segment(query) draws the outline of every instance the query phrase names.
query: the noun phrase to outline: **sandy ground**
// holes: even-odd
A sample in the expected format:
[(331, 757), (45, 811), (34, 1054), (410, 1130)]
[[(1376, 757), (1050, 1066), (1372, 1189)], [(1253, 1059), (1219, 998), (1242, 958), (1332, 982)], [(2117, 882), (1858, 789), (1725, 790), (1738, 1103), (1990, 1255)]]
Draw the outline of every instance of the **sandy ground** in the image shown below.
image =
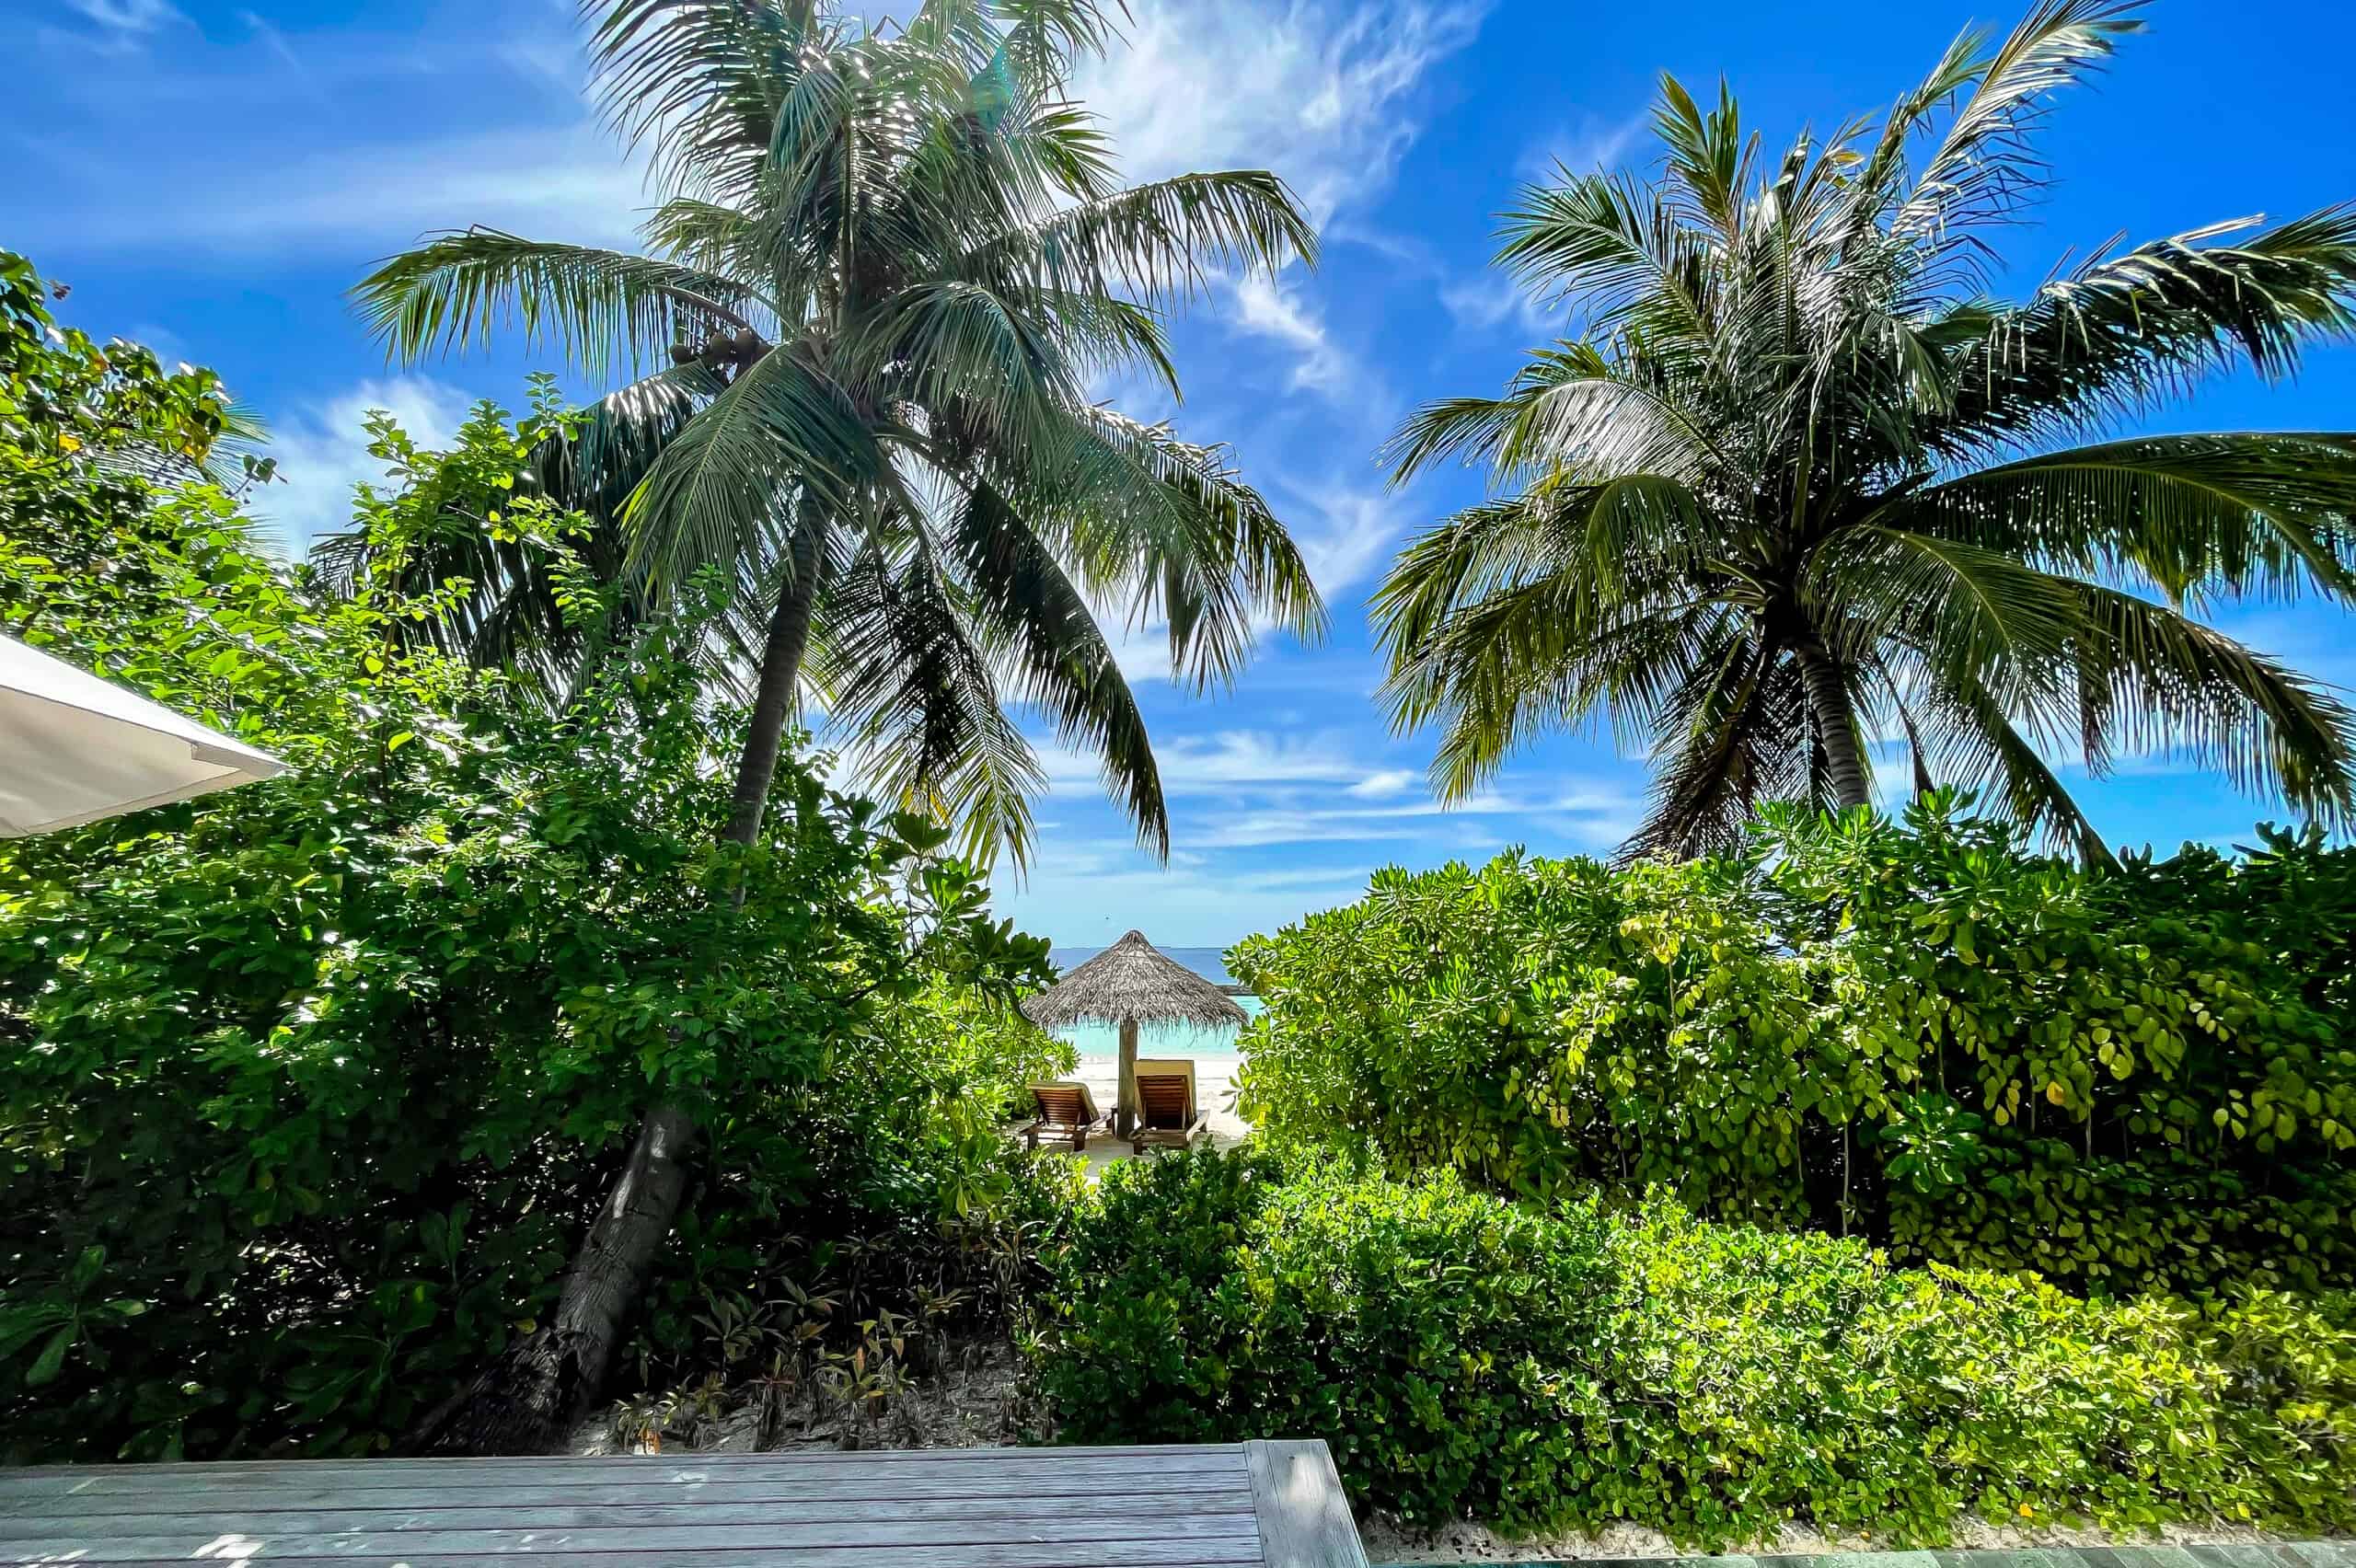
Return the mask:
[[(1197, 1106), (1209, 1113), (1213, 1145), (1226, 1147), (1250, 1136), (1251, 1127), (1234, 1113), (1235, 1077), (1242, 1061), (1237, 1055), (1195, 1053), (1187, 1058), (1195, 1062)], [(1117, 1099), (1117, 1058), (1082, 1056), (1076, 1077), (1087, 1085), (1099, 1108), (1110, 1113)], [(1134, 1158), (1129, 1146), (1108, 1136), (1091, 1137), (1084, 1155), (1092, 1178), (1114, 1161)]]

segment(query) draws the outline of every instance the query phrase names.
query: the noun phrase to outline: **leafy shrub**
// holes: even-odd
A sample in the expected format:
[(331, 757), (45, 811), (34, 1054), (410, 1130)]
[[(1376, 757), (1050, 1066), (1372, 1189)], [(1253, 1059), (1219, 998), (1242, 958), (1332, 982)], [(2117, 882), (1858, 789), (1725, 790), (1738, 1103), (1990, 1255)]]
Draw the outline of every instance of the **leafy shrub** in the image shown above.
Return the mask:
[[(856, 1348), (903, 1313), (925, 1317), (927, 1329), (1003, 1330), (1029, 1310), (1035, 1238), (1069, 1203), (1074, 1177), (1068, 1162), (1019, 1150), (1001, 1133), (1019, 1088), (1069, 1073), (1074, 1049), (985, 996), (935, 975), (919, 990), (887, 1006), (863, 1034), (830, 1037), (814, 1071), (779, 1091), (713, 1108), (716, 1147), (705, 1199), (682, 1218), (677, 1264), (653, 1287), (624, 1358), (630, 1385), (678, 1403), (678, 1387), (719, 1374), (754, 1379), (753, 1395), (774, 1394), (784, 1365), (804, 1381), (830, 1351)], [(750, 1326), (745, 1334), (714, 1332), (722, 1320)], [(860, 1378), (888, 1377), (889, 1367), (860, 1366)], [(723, 1408), (748, 1390), (718, 1395)]]
[(1447, 1170), (1395, 1181), (1339, 1160), (1205, 1152), (1114, 1168), (1057, 1259), (1057, 1318), (1040, 1350), (1038, 1378), (1067, 1438), (1077, 1441), (1196, 1441), (1283, 1434), (1326, 1438), (1353, 1494), (1423, 1526), (1470, 1515), (1520, 1531), (1636, 1522), (1709, 1547), (1759, 1538), (1792, 1516), (1831, 1529), (1937, 1544), (1962, 1512), (2040, 1523), (2082, 1516), (2114, 1528), (2213, 1516), (2308, 1529), (2347, 1524), (2356, 1469), (2356, 1324), (2344, 1299), (2319, 1307), (2254, 1290), (2201, 1312), (2161, 1300), (2091, 1302), (2010, 1274), (1896, 1267), (1857, 1241), (1699, 1221), (1662, 1193), (1619, 1211), (1594, 1197), (1548, 1209), (1475, 1193)]
[[(949, 1368), (952, 1350), (1004, 1355), (1010, 1335), (1026, 1331), (1041, 1294), (1040, 1242), (1063, 1229), (1083, 1181), (1076, 1164), (1051, 1152), (1020, 1152), (994, 1131), (986, 1149), (953, 1151), (919, 1132), (916, 1146), (940, 1155), (939, 1179), (911, 1190), (900, 1184), (926, 1161), (894, 1159), (845, 1185), (868, 1203), (815, 1205), (767, 1218), (742, 1203), (704, 1203), (686, 1215), (679, 1265), (661, 1280), (627, 1357), (627, 1376), (612, 1413), (612, 1436), (624, 1447), (699, 1447), (748, 1417), (759, 1447), (812, 1428), (854, 1435), (857, 1447), (927, 1446), (941, 1434), (912, 1421), (878, 1433), (878, 1424), (909, 1412), (901, 1401), (918, 1377)], [(967, 1206), (940, 1215), (927, 1205), (963, 1194)], [(970, 1202), (977, 1178), (989, 1185), (986, 1203)], [(1016, 1435), (1011, 1424), (987, 1436)]]
[(1379, 872), (1365, 900), (1234, 949), (1229, 964), (1267, 1004), (1244, 1039), (1246, 1108), (1276, 1137), (1363, 1140), (1403, 1165), (1447, 1165), (1527, 1198), (1660, 1183), (1704, 1216), (1858, 1233), (1903, 1257), (2040, 1274), (2087, 1288), (2211, 1290), (2242, 1279), (2313, 1287), (2356, 1279), (2356, 851), (2277, 834), (2239, 861), (2202, 850), (2096, 872), (2024, 852), (2016, 831), (1969, 817), (1943, 798), (1915, 804), (1902, 823), (1773, 815), (1749, 854), (1674, 864), (1500, 859), (1484, 869)]
[[(1006, 1157), (974, 1138), (964, 1095), (1034, 1071), (1056, 1046), (1011, 1020), (1013, 985), (1043, 973), (1045, 945), (987, 920), (983, 884), (934, 853), (945, 836), (826, 790), (801, 760), (781, 765), (768, 835), (750, 849), (718, 844), (739, 717), (703, 699), (692, 656), (719, 600), (709, 583), (629, 647), (610, 649), (575, 703), (554, 711), (397, 634), (434, 602), (376, 582), (339, 595), (256, 549), (225, 491), (195, 482), (223, 417), (209, 376), (159, 377), (143, 352), (48, 332), (36, 279), (0, 256), (0, 628), (279, 754), (291, 769), (273, 780), (0, 847), (0, 1414), (7, 1456), (48, 1459), (381, 1450), (544, 1309), (651, 1092), (695, 1106), (707, 1131), (705, 1193), (640, 1331), (648, 1366), (688, 1345), (705, 1286), (734, 1290), (834, 1236), (935, 1224), (1008, 1183)], [(517, 486), (547, 404), (518, 426), (479, 409), (450, 458), (406, 448), (407, 483), (361, 502), (364, 525), (391, 540), (459, 511), (490, 517), (562, 573), (571, 520)]]

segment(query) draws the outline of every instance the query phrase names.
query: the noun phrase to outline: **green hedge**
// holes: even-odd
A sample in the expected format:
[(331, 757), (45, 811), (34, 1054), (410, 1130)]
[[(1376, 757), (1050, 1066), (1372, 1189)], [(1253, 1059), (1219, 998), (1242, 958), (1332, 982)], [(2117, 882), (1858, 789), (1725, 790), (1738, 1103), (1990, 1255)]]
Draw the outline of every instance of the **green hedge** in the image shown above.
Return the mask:
[[(150, 484), (163, 452), (199, 457), (223, 421), (217, 384), (200, 372), (164, 376), (147, 352), (54, 329), (30, 267), (0, 251), (0, 629), (268, 748), (290, 765), (280, 778), (0, 846), (0, 1462), (380, 1452), (542, 1318), (649, 1101), (690, 1105), (703, 1124), (697, 1185), (624, 1351), (622, 1378), (701, 1377), (714, 1302), (811, 1282), (830, 1241), (920, 1236), (941, 1252), (941, 1220), (1024, 1196), (993, 1113), (1069, 1053), (1013, 1013), (1012, 995), (1043, 977), (1046, 945), (991, 921), (974, 874), (932, 854), (946, 834), (826, 790), (800, 756), (780, 762), (766, 833), (748, 851), (719, 844), (743, 720), (707, 700), (699, 653), (718, 607), (707, 579), (600, 662), (560, 713), (538, 708), (514, 682), (387, 639), (441, 602), (373, 575), (341, 594), (258, 550), (225, 492)], [(557, 417), (544, 386), (522, 425), (479, 408), (446, 455), (419, 453), (388, 423), (373, 430), (405, 481), (356, 508), (387, 559), (457, 519), (505, 516), (501, 551), (573, 583), (572, 520), (530, 494), (528, 457)], [(948, 1265), (909, 1247), (865, 1274), (913, 1275), (941, 1301)]]
[(1113, 1168), (1057, 1261), (1055, 1328), (1041, 1347), (1041, 1387), (1069, 1441), (1202, 1441), (1281, 1435), (1325, 1437), (1354, 1495), (1420, 1525), (1472, 1516), (1518, 1531), (1635, 1522), (1711, 1547), (1757, 1538), (1794, 1516), (1828, 1528), (1937, 1544), (1962, 1512), (2041, 1524), (2077, 1516), (2116, 1528), (2213, 1516), (2307, 1530), (2349, 1525), (2356, 1448), (2356, 1320), (2345, 1297), (2313, 1306), (2257, 1290), (2203, 1312), (2161, 1300), (2092, 1302), (2015, 1275), (1895, 1267), (1859, 1242), (1699, 1221), (1662, 1196), (1616, 1213), (1594, 1199), (1545, 1210), (1476, 1193), (1445, 1171), (1403, 1182), (1347, 1172), (1342, 1163), (1207, 1152)]
[(2038, 1273), (2078, 1288), (2209, 1290), (2240, 1280), (2311, 1288), (2356, 1281), (2356, 854), (2277, 835), (2239, 861), (2203, 849), (2096, 872), (2024, 853), (2015, 834), (1933, 801), (1899, 823), (1773, 816), (1751, 854), (1675, 864), (1500, 859), (1484, 869), (1379, 873), (1366, 899), (1234, 949), (1229, 964), (1267, 1004), (1244, 1041), (1246, 1113), (1276, 1137), (1370, 1142), (1397, 1166), (1446, 1165), (1523, 1197), (1663, 1183), (1701, 1215), (1866, 1236), (1905, 1259)]

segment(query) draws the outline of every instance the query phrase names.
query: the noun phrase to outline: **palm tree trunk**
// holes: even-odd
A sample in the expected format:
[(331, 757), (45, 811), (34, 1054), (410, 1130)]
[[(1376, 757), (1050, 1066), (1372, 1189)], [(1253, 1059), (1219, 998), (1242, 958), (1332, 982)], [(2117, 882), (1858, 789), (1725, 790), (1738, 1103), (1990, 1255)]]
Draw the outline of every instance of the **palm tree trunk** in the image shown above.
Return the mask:
[(1823, 648), (1803, 645), (1796, 651), (1807, 699), (1826, 756), (1837, 802), (1842, 810), (1870, 804), (1871, 797), (1864, 755), (1858, 740), (1854, 708), (1842, 668)]
[(426, 1418), (406, 1445), (410, 1453), (476, 1454), (544, 1454), (565, 1440), (603, 1388), (622, 1329), (684, 1201), (697, 1130), (690, 1115), (666, 1103), (647, 1113), (630, 1157), (605, 1201), (571, 1269), (550, 1321), (515, 1343), (485, 1370)]
[(756, 841), (780, 750), (784, 722), (792, 710), (802, 661), (806, 651), (818, 571), (821, 524), (806, 515), (793, 535), (790, 574), (780, 582), (779, 599), (768, 628), (748, 733), (737, 775), (731, 817), (723, 838), (747, 847)]
[[(479, 1454), (544, 1452), (566, 1436), (601, 1391), (616, 1348), (685, 1201), (699, 1128), (687, 1109), (664, 1101), (645, 1113), (635, 1146), (576, 1255), (550, 1322), (528, 1335), (425, 1421), (409, 1444), (412, 1451)], [(811, 516), (798, 527), (791, 544), (791, 572), (783, 582), (768, 626), (751, 720), (723, 840), (749, 846), (757, 840), (808, 641), (820, 559), (821, 521)]]

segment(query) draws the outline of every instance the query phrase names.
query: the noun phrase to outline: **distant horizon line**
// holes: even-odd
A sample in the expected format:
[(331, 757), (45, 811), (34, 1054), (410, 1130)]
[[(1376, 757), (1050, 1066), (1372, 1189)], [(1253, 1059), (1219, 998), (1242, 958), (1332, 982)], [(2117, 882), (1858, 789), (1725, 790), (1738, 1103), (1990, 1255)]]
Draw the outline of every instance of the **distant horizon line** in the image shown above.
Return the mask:
[[(1242, 938), (1222, 942), (1195, 943), (1166, 942), (1152, 940), (1149, 933), (1149, 940), (1157, 950), (1164, 952), (1195, 951), (1222, 953)], [(1050, 939), (1050, 952), (1086, 951), (1092, 953), (1109, 949), (1118, 939), (1084, 941), (1068, 941)]]

